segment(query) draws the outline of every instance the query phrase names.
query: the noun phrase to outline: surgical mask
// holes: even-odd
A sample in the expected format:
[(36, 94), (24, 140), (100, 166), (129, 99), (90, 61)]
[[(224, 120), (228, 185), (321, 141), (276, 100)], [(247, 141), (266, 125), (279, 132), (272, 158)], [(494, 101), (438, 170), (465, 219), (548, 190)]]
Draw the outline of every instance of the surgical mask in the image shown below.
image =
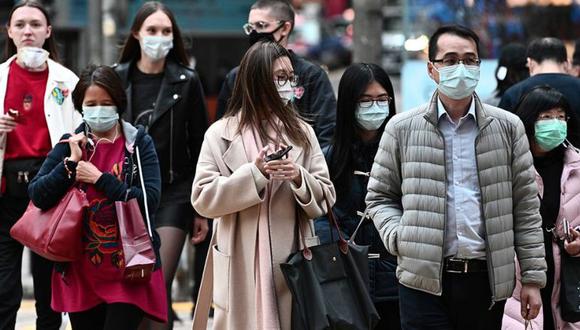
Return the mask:
[(457, 100), (463, 99), (469, 96), (474, 92), (479, 80), (480, 74), (480, 70), (479, 66), (465, 66), (463, 63), (455, 65), (435, 69), (439, 74), (439, 79), (438, 90), (443, 94), (452, 99)]
[(290, 80), (288, 80), (281, 86), (280, 86), (275, 82), (277, 89), (278, 92), (282, 101), (286, 104), (294, 100), (294, 87), (292, 87)]
[(47, 60), (49, 56), (49, 52), (43, 48), (33, 47), (23, 47), (18, 49), (17, 56), (18, 61), (23, 64), (27, 68), (33, 68), (31, 69), (37, 68), (43, 65)]
[(372, 106), (368, 108), (361, 108), (359, 105), (355, 111), (355, 117), (359, 125), (366, 130), (370, 131), (379, 129), (389, 114), (389, 104), (382, 106), (378, 105), (377, 102), (373, 102)]
[(142, 36), (140, 45), (143, 51), (150, 59), (155, 60), (159, 60), (165, 58), (169, 52), (173, 47), (173, 36)]
[(557, 147), (565, 141), (567, 134), (567, 122), (562, 120), (556, 119), (551, 119), (547, 120), (540, 120), (535, 123), (535, 140), (538, 145), (542, 150), (546, 151), (550, 151)]
[(119, 114), (117, 112), (117, 106), (83, 106), (83, 120), (93, 131), (98, 132), (105, 132), (113, 128), (117, 122), (119, 118)]

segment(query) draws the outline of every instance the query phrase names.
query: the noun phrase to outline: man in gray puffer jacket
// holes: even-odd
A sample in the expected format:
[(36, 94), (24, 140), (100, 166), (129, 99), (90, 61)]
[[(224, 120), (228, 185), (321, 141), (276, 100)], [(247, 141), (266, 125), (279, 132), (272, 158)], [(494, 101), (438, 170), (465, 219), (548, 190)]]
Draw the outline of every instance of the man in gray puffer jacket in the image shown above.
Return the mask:
[(533, 163), (523, 125), (517, 117), (501, 109), (482, 104), (474, 91), (479, 78), (479, 40), (474, 32), (462, 26), (443, 26), (430, 38), (428, 73), (439, 86), (430, 103), (393, 117), (385, 128), (371, 173), (366, 201), (375, 224), (388, 251), (398, 257), (397, 277), (400, 283), (401, 324), (403, 329), (500, 329), (505, 301), (512, 293), (515, 283), (515, 267), (514, 258), (517, 253), (522, 279), (522, 315), (527, 319), (536, 318), (541, 304), (539, 289), (546, 283), (546, 269), (541, 223)]

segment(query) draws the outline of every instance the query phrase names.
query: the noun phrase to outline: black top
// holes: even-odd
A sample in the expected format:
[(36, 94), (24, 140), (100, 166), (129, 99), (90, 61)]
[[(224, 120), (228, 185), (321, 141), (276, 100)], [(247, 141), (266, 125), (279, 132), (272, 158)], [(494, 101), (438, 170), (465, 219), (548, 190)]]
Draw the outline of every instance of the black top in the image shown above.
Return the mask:
[(148, 92), (134, 86), (134, 77), (139, 74), (134, 61), (119, 64), (115, 66), (115, 70), (120, 76), (127, 95), (127, 108), (123, 115), (123, 119), (131, 121), (136, 117), (133, 113), (144, 108), (134, 104), (134, 100), (140, 103), (145, 96), (151, 96), (155, 99), (147, 104), (156, 103), (149, 120), (148, 134), (153, 138), (161, 172), (162, 188), (161, 205), (191, 203), (191, 189), (197, 161), (204, 135), (208, 125), (207, 114), (203, 90), (196, 71), (172, 60), (167, 59), (159, 87), (152, 92)]
[(540, 211), (544, 236), (546, 255), (546, 259), (548, 270), (546, 287), (540, 291), (544, 308), (545, 329), (553, 329), (553, 326), (546, 326), (552, 323), (551, 311), (551, 295), (554, 283), (554, 274), (555, 270), (552, 246), (552, 234), (546, 230), (553, 228), (559, 213), (561, 186), (561, 177), (563, 169), (564, 147), (558, 147), (547, 155), (542, 157), (534, 157), (534, 165), (541, 177), (544, 187), (543, 196), (541, 200)]
[(571, 109), (575, 109), (580, 115), (580, 79), (567, 74), (557, 73), (548, 73), (544, 74), (538, 74), (528, 78), (516, 84), (508, 89), (503, 96), (498, 106), (513, 113), (521, 97), (533, 88), (542, 85), (547, 85), (557, 90), (563, 94), (568, 102)]
[(563, 169), (563, 148), (559, 147), (544, 157), (534, 157), (534, 166), (542, 178), (544, 187), (543, 198), (542, 196), (540, 211), (544, 228), (549, 228), (553, 227), (559, 213), (560, 203), (560, 181)]
[(132, 94), (132, 121), (134, 125), (140, 124), (149, 129), (151, 116), (155, 108), (164, 73), (163, 72), (155, 74), (146, 74), (139, 70), (137, 66), (135, 66), (132, 77), (131, 76), (133, 93)]

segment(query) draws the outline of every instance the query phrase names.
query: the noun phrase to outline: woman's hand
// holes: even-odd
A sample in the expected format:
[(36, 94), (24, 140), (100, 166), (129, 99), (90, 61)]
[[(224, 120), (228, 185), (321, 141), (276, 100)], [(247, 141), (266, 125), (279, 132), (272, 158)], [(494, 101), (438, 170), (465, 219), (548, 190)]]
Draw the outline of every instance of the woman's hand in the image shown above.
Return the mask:
[(7, 133), (11, 132), (17, 125), (15, 118), (7, 114), (1, 114), (0, 117), (0, 134)]
[(207, 235), (209, 230), (208, 221), (206, 218), (196, 216), (194, 219), (193, 226), (193, 231), (191, 239), (191, 244), (194, 245), (198, 244), (204, 241)]
[(293, 181), (297, 186), (301, 186), (302, 182), (299, 167), (291, 157), (286, 159), (282, 159), (270, 161), (265, 164), (264, 169), (271, 179), (280, 180)]
[(76, 170), (76, 181), (85, 183), (94, 184), (96, 183), (102, 174), (102, 172), (98, 169), (91, 163), (86, 161), (79, 161)]
[(571, 256), (578, 256), (580, 253), (580, 233), (571, 227), (570, 230), (571, 241), (564, 240), (564, 247), (567, 253)]
[(81, 160), (82, 156), (82, 149), (81, 149), (87, 142), (87, 137), (83, 134), (85, 133), (81, 133), (73, 135), (67, 140), (69, 141), (69, 145), (71, 152), (69, 159), (70, 160), (75, 162), (79, 162)]
[(267, 146), (262, 149), (257, 157), (254, 161), (254, 163), (258, 168), (264, 176), (268, 177), (268, 176), (265, 170), (265, 165), (266, 163), (264, 159), (269, 148), (268, 146)]

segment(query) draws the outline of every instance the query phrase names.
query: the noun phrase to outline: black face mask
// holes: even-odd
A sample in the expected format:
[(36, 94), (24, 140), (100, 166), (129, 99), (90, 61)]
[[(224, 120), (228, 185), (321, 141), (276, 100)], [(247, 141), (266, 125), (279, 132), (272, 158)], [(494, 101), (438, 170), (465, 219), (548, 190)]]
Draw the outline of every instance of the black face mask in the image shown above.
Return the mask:
[(284, 25), (283, 21), (276, 29), (270, 32), (257, 32), (256, 30), (252, 30), (250, 34), (249, 35), (249, 42), (250, 46), (251, 46), (260, 41), (269, 41), (278, 43), (283, 39), (283, 35), (279, 40), (275, 40), (274, 35), (274, 33), (281, 29)]

